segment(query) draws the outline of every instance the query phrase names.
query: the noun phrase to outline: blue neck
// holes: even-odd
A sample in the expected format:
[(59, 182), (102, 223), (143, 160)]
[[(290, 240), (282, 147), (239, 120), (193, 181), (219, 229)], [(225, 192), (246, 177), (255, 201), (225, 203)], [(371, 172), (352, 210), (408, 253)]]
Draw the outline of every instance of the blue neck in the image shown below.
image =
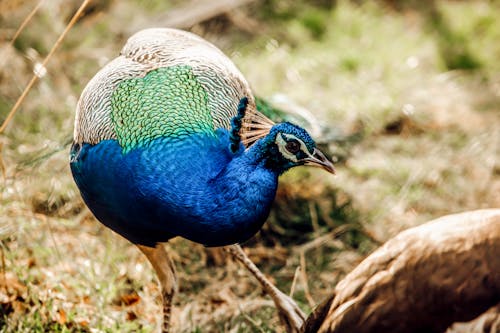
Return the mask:
[[(212, 141), (203, 140), (207, 145), (202, 153), (196, 144), (193, 156), (189, 150), (185, 152), (188, 163), (184, 166), (177, 165), (176, 175), (158, 175), (158, 186), (168, 191), (155, 191), (155, 195), (159, 195), (165, 209), (159, 216), (173, 215), (188, 220), (184, 224), (174, 227), (175, 233), (185, 238), (211, 246), (226, 245), (247, 240), (257, 232), (268, 217), (277, 188), (279, 172), (268, 169), (265, 162), (263, 146), (264, 142), (256, 144), (246, 151), (241, 147), (235, 154), (229, 151), (229, 138), (226, 131), (220, 131), (219, 140), (214, 146)], [(194, 181), (182, 183), (185, 185), (175, 191), (184, 194), (176, 200), (171, 199), (173, 186), (178, 185), (178, 179), (190, 179)], [(177, 200), (184, 202), (182, 207), (177, 206)]]

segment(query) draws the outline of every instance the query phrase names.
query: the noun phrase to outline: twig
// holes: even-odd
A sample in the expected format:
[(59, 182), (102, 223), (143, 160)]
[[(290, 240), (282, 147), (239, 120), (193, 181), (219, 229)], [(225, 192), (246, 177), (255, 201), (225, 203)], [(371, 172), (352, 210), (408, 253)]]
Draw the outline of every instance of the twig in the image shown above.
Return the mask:
[(0, 142), (0, 171), (2, 175), (2, 178), (5, 184), (6, 181), (6, 171), (5, 164), (3, 160), (2, 153), (3, 146), (3, 142)]
[(309, 201), (309, 208), (311, 220), (312, 227), (314, 232), (317, 232), (319, 229), (318, 216), (315, 205), (313, 201)]
[(45, 0), (40, 0), (38, 3), (24, 20), (20, 26), (15, 33), (10, 42), (11, 47), (12, 46), (17, 38), (24, 29), (25, 27), (28, 23), (33, 17), (39, 9), (44, 1)]
[(264, 333), (264, 331), (256, 321), (252, 318), (243, 310), (241, 306), (239, 306), (240, 313), (243, 317), (245, 319), (256, 329), (260, 332)]
[(308, 302), (310, 307), (313, 308), (316, 303), (312, 297), (308, 286), (308, 279), (306, 269), (306, 265), (304, 252), (302, 251), (300, 254), (300, 265), (302, 268), (300, 272), (300, 276), (304, 289), (305, 296)]
[(291, 287), (289, 295), (292, 299), (295, 289), (297, 280), (300, 273), (301, 268), (302, 267), (298, 266), (295, 271), (294, 276)]
[[(308, 252), (309, 250), (317, 248), (323, 245), (331, 240), (335, 240), (335, 238), (344, 233), (351, 228), (349, 225), (341, 225), (336, 228), (332, 231), (324, 235), (318, 237), (308, 242), (293, 250), (294, 253)], [(339, 241), (339, 246), (343, 246), (343, 243)]]
[(0, 241), (1, 260), (1, 272), (3, 283), (2, 283), (4, 290), (5, 288), (6, 293), (8, 292), (7, 288), (6, 273), (6, 266), (5, 257), (3, 240), (1, 243)]
[[(44, 68), (48, 61), (62, 42), (65, 37), (69, 31), (74, 25), (80, 16), (87, 5), (91, 0), (84, 0), (68, 24), (55, 43), (50, 51), (41, 64), (40, 68)], [(19, 107), (38, 78), (37, 72), (35, 73), (23, 92), (14, 105), (7, 116), (0, 128), (0, 134), (3, 133), (6, 127), (9, 123), (15, 114)]]

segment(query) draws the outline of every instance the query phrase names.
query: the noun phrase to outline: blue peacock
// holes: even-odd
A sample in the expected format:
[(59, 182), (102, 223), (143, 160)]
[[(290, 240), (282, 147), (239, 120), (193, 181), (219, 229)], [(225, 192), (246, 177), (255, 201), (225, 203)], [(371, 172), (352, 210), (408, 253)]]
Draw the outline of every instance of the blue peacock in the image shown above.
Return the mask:
[[(333, 164), (316, 148), (315, 142), (304, 129), (287, 122), (275, 124), (259, 112), (249, 85), (234, 64), (216, 47), (194, 34), (173, 29), (147, 29), (137, 33), (130, 38), (119, 55), (96, 74), (83, 91), (77, 107), (73, 142), (70, 153), (70, 166), (75, 181), (86, 204), (99, 221), (138, 246), (151, 262), (161, 282), (164, 304), (163, 332), (168, 332), (171, 301), (176, 288), (175, 268), (161, 243), (178, 236), (209, 246), (224, 246), (244, 242), (259, 230), (268, 216), (276, 193), (279, 175), (293, 167), (303, 165), (318, 166), (334, 174)], [(249, 261), (237, 245), (231, 253), (248, 266)], [(291, 309), (296, 314), (284, 314), (284, 321), (294, 321), (297, 314), (303, 317), (299, 309)], [(277, 308), (289, 308), (285, 299)], [(275, 301), (284, 295), (272, 296)]]

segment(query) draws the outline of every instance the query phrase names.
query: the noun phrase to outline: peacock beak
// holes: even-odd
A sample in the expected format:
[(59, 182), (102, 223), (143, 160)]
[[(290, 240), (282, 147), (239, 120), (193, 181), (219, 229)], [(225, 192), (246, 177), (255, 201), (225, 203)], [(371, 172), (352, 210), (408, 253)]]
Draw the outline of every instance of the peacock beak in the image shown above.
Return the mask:
[(306, 158), (303, 160), (305, 161), (304, 165), (319, 167), (333, 174), (335, 174), (335, 169), (332, 162), (327, 159), (323, 153), (319, 150), (315, 148), (314, 149), (312, 155), (310, 155)]

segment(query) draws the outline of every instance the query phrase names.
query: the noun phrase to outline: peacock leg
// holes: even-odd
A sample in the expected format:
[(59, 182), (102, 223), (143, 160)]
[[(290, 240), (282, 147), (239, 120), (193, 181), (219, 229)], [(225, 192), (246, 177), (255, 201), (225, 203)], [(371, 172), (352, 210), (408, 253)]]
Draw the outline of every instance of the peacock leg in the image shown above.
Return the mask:
[(175, 267), (164, 247), (162, 243), (157, 243), (155, 247), (150, 247), (141, 245), (137, 245), (139, 248), (146, 256), (152, 265), (158, 277), (161, 287), (163, 306), (163, 314), (162, 333), (168, 333), (169, 331), (170, 317), (173, 297), (177, 289), (177, 281)]
[(264, 290), (273, 300), (278, 311), (279, 317), (286, 328), (286, 332), (296, 333), (300, 332), (301, 327), (305, 321), (305, 315), (297, 305), (295, 301), (290, 297), (282, 292), (273, 285), (247, 256), (242, 249), (240, 245), (236, 244), (223, 248), (228, 252), (237, 260), (241, 262), (254, 276), (259, 282)]

